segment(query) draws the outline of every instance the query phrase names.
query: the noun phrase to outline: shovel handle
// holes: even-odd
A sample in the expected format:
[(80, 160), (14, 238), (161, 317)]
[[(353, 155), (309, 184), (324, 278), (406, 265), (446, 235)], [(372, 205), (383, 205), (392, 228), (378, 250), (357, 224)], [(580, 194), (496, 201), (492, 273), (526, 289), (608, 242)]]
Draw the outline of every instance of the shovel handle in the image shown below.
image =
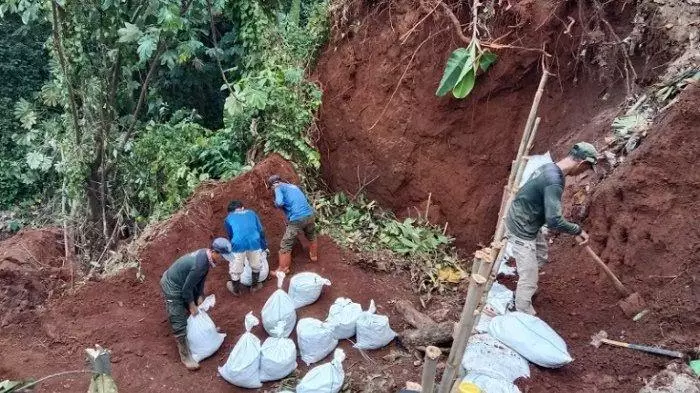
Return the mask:
[(604, 270), (606, 274), (612, 281), (617, 290), (624, 296), (628, 296), (632, 294), (621, 282), (617, 277), (595, 252), (591, 248), (589, 245), (585, 245), (584, 248), (588, 253), (600, 267)]
[(627, 343), (608, 339), (601, 339), (601, 342), (611, 345), (620, 347), (624, 347), (641, 351), (651, 353), (672, 357), (680, 358), (684, 358), (685, 354), (681, 352), (643, 345)]

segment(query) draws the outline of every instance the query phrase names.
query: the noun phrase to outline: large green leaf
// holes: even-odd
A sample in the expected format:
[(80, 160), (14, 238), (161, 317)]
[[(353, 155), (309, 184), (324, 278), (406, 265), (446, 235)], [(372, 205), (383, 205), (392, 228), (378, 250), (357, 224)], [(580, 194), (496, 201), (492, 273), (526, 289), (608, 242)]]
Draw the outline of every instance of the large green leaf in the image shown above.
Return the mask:
[(118, 29), (119, 38), (118, 42), (123, 43), (130, 43), (135, 42), (139, 40), (143, 34), (139, 27), (131, 23), (125, 22), (125, 27)]
[(149, 59), (153, 54), (156, 48), (157, 44), (157, 38), (156, 36), (149, 34), (143, 36), (138, 40), (139, 44), (138, 49), (137, 47), (137, 52), (141, 61), (145, 61)]
[(470, 56), (470, 51), (466, 48), (459, 48), (452, 52), (452, 53), (448, 59), (440, 84), (436, 93), (436, 95), (442, 97), (454, 88), (460, 80), (459, 78)]
[(453, 89), (453, 93), (454, 97), (460, 99), (466, 97), (470, 93), (474, 86), (475, 82), (475, 75), (474, 68), (471, 68), (466, 74)]

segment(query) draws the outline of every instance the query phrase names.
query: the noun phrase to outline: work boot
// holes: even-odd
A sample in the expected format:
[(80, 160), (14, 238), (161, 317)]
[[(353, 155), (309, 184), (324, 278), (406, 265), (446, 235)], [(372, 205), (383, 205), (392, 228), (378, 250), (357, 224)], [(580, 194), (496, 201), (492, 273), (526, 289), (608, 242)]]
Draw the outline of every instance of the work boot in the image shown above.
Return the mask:
[(277, 270), (272, 272), (270, 276), (274, 277), (278, 271), (287, 274), (289, 273), (292, 261), (292, 257), (291, 252), (279, 252), (279, 265)]
[(317, 262), (318, 258), (318, 243), (316, 239), (315, 239), (310, 242), (309, 249), (309, 255), (311, 262)]
[(241, 293), (241, 284), (239, 280), (235, 280), (237, 281), (227, 281), (226, 286), (229, 292), (231, 293), (235, 296), (239, 296)]
[(252, 281), (250, 289), (251, 292), (255, 292), (259, 290), (263, 287), (263, 285), (259, 280), (260, 273), (258, 272), (252, 272)]
[(188, 370), (196, 370), (200, 368), (199, 363), (194, 360), (191, 355), (190, 350), (187, 343), (186, 336), (176, 336), (177, 344), (181, 362), (183, 363)]

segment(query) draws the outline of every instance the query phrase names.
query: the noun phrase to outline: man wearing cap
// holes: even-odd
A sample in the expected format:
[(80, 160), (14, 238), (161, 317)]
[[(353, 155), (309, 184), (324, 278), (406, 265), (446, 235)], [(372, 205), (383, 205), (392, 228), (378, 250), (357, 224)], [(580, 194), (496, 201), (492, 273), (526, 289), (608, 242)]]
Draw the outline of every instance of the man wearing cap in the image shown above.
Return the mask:
[(252, 273), (252, 278), (251, 291), (257, 291), (263, 286), (259, 281), (260, 272), (262, 265), (262, 257), (267, 247), (265, 236), (262, 224), (257, 214), (252, 210), (246, 209), (241, 201), (233, 200), (228, 205), (228, 214), (225, 220), (224, 225), (228, 235), (231, 240), (234, 261), (229, 264), (229, 274), (231, 279), (226, 285), (228, 290), (235, 296), (239, 296), (241, 292), (241, 285), (240, 278), (245, 266), (246, 260), (250, 266)]
[(318, 248), (316, 233), (314, 211), (303, 191), (297, 186), (283, 181), (279, 175), (272, 175), (268, 180), (268, 186), (274, 189), (274, 203), (276, 207), (283, 210), (287, 220), (287, 226), (281, 242), (279, 254), (279, 266), (277, 271), (285, 273), (289, 273), (292, 261), (291, 256), (292, 249), (298, 235), (302, 232), (310, 242), (309, 249), (309, 257), (312, 262), (316, 262), (318, 258), (317, 252)]
[(585, 142), (579, 142), (573, 146), (566, 157), (556, 163), (547, 163), (538, 168), (515, 195), (506, 217), (506, 236), (511, 247), (519, 277), (515, 294), (515, 310), (533, 315), (537, 314), (532, 305), (532, 297), (537, 290), (539, 267), (547, 260), (547, 244), (541, 229), (546, 224), (549, 230), (575, 235), (580, 244), (585, 244), (590, 236), (578, 225), (568, 221), (563, 216), (561, 201), (565, 183), (565, 176), (575, 176), (592, 169), (597, 162), (597, 152), (593, 145)]
[(181, 362), (190, 370), (195, 370), (199, 368), (199, 364), (191, 357), (191, 353), (187, 343), (186, 332), (188, 315), (197, 315), (199, 311), (197, 307), (203, 300), (204, 286), (210, 267), (215, 267), (217, 263), (233, 260), (231, 243), (226, 238), (216, 238), (210, 248), (203, 248), (180, 257), (166, 270), (161, 279), (161, 287), (166, 303), (166, 310), (171, 327), (176, 340)]

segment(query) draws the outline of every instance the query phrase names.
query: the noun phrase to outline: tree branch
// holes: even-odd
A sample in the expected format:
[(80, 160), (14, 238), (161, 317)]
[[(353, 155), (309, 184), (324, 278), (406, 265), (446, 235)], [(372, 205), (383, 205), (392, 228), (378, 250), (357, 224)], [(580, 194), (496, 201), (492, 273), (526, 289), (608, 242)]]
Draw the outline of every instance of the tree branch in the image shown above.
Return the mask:
[(62, 36), (61, 19), (59, 15), (59, 7), (55, 0), (52, 3), (52, 9), (53, 29), (52, 27), (54, 45), (68, 89), (73, 124), (75, 131), (75, 138), (76, 145), (80, 145), (82, 138), (82, 133), (79, 124), (77, 104), (75, 98), (75, 93), (68, 70), (67, 62), (62, 44)]
[(223, 69), (219, 55), (219, 49), (217, 41), (216, 32), (213, 16), (211, 0), (207, 0), (208, 11), (210, 18), (210, 26), (212, 37), (212, 42), (214, 46), (215, 50), (215, 58), (223, 80), (227, 87), (231, 95), (235, 97), (234, 92), (227, 78)]

